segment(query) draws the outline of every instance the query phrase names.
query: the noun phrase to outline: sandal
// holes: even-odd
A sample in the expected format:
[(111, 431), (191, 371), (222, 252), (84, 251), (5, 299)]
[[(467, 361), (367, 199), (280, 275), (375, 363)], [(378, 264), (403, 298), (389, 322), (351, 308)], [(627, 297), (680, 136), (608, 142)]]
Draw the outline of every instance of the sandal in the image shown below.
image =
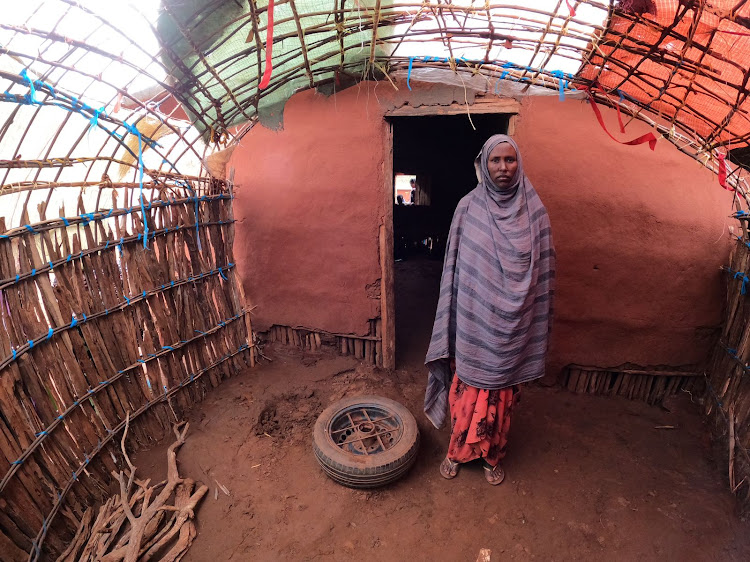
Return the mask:
[(499, 464), (494, 467), (485, 463), (484, 465), (485, 475), (487, 482), (491, 485), (495, 486), (501, 484), (505, 478), (505, 474), (503, 468)]
[(450, 459), (446, 457), (440, 464), (440, 475), (447, 479), (452, 479), (456, 477), (458, 472), (459, 467), (459, 463)]

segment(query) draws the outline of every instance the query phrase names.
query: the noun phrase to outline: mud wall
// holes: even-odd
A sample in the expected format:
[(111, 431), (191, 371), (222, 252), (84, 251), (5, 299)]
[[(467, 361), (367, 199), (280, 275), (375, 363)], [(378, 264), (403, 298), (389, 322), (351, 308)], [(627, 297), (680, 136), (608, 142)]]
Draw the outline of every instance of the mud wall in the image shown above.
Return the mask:
[(275, 324), (359, 335), (369, 334), (369, 320), (380, 315), (379, 225), (383, 214), (383, 184), (384, 124), (375, 104), (359, 103), (354, 90), (330, 98), (308, 91), (294, 96), (285, 106), (283, 131), (273, 131), (260, 126), (253, 128), (234, 152), (229, 165), (235, 167), (237, 233), (235, 253), (250, 303), (255, 307), (253, 315), (254, 327), (262, 331)]
[[(607, 367), (629, 362), (645, 365), (684, 365), (704, 360), (714, 327), (720, 323), (722, 303), (719, 266), (727, 261), (731, 196), (718, 187), (715, 176), (666, 141), (660, 141), (654, 153), (645, 146), (621, 146), (605, 135), (586, 102), (537, 96), (524, 98), (515, 136), (521, 146), (527, 172), (549, 210), (558, 256), (558, 288), (549, 373), (571, 362)], [(358, 86), (328, 98), (308, 91), (295, 95), (285, 107), (283, 131), (255, 127), (234, 153), (231, 164), (236, 170), (237, 258), (254, 311), (255, 326), (262, 330), (274, 323), (355, 334), (366, 334), (369, 319), (380, 315), (378, 228), (383, 219), (385, 134), (382, 118), (386, 110), (400, 103), (408, 91), (391, 92), (381, 85), (376, 91)], [(433, 86), (416, 92), (421, 101), (455, 97), (454, 91)], [(648, 130), (644, 124), (631, 123), (624, 138), (633, 138)], [(614, 111), (602, 108), (611, 131), (617, 131)]]
[[(720, 324), (723, 302), (720, 266), (726, 263), (730, 246), (731, 196), (719, 186), (715, 175), (662, 139), (653, 153), (644, 145), (633, 147), (615, 143), (601, 129), (587, 103), (576, 101), (561, 103), (553, 99), (528, 98), (524, 103), (516, 136), (523, 151), (526, 169), (549, 211), (558, 255), (558, 297), (550, 360), (555, 367), (574, 362), (607, 367), (622, 363), (683, 365), (702, 361), (708, 354), (714, 327)], [(633, 122), (622, 137), (629, 140), (649, 131), (645, 125)], [(605, 112), (609, 131), (618, 131), (614, 111)]]

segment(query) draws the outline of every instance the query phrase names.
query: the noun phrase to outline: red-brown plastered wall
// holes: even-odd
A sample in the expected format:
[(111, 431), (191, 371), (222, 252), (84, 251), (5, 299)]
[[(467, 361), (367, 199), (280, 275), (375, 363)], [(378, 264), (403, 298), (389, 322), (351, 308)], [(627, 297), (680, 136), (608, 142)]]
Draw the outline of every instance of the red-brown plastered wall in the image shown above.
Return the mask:
[(235, 253), (249, 300), (255, 308), (253, 316), (255, 330), (264, 330), (274, 324), (304, 327), (338, 333), (365, 335), (369, 333), (368, 320), (380, 315), (379, 289), (372, 286), (382, 277), (379, 256), (379, 227), (383, 213), (383, 185), (384, 125), (375, 100), (369, 105), (359, 102), (354, 88), (330, 98), (308, 91), (295, 95), (284, 108), (284, 129), (277, 132), (258, 126), (252, 129), (234, 152), (229, 166), (234, 166), (236, 187), (235, 214), (238, 220)]
[[(588, 104), (578, 101), (560, 102), (555, 99), (535, 97), (524, 100), (517, 135), (527, 173), (549, 210), (558, 257), (556, 314), (550, 359), (552, 368), (574, 362), (588, 365), (613, 366), (627, 361), (642, 365), (668, 364), (681, 365), (699, 362), (706, 357), (712, 328), (720, 324), (723, 300), (720, 266), (728, 262), (731, 195), (720, 187), (715, 175), (662, 139), (652, 153), (646, 145), (628, 146), (617, 143), (605, 135)], [(614, 111), (603, 109), (608, 129), (627, 141), (651, 130), (644, 124), (633, 121), (620, 136)]]
[[(726, 263), (730, 239), (728, 231), (731, 196), (719, 187), (715, 176), (662, 139), (653, 153), (644, 145), (634, 147), (617, 144), (603, 133), (589, 106), (579, 100), (558, 101), (553, 95), (524, 98), (516, 132), (527, 172), (549, 210), (558, 260), (556, 312), (550, 356), (550, 375), (569, 362), (608, 367), (630, 362), (642, 365), (685, 365), (705, 359), (712, 329), (721, 322), (722, 282), (719, 266)], [(257, 126), (243, 140), (229, 164), (236, 169), (237, 260), (254, 312), (255, 328), (262, 330), (273, 324), (309, 327), (337, 333), (366, 334), (367, 320), (379, 315), (380, 302), (373, 286), (380, 281), (378, 229), (383, 217), (385, 134), (382, 115), (398, 96), (411, 95), (404, 89), (395, 95), (382, 86), (376, 91), (354, 87), (329, 98), (309, 91), (294, 95), (284, 110), (284, 129), (276, 132)], [(648, 131), (644, 123), (632, 122), (623, 138), (630, 139)], [(618, 131), (613, 110), (602, 108), (611, 131)]]

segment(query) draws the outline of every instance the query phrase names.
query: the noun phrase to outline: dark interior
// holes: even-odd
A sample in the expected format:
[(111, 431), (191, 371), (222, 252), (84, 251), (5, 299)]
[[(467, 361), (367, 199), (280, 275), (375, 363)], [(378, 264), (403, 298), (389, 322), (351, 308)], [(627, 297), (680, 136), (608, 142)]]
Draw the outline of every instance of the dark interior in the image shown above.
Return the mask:
[(396, 259), (405, 259), (420, 253), (442, 258), (446, 239), (453, 213), (459, 200), (477, 185), (473, 161), (487, 138), (494, 134), (507, 132), (509, 116), (504, 114), (486, 114), (472, 115), (471, 122), (465, 114), (457, 115), (393, 118), (393, 172), (416, 175), (418, 186), (429, 191), (430, 205), (394, 205), (394, 238)]

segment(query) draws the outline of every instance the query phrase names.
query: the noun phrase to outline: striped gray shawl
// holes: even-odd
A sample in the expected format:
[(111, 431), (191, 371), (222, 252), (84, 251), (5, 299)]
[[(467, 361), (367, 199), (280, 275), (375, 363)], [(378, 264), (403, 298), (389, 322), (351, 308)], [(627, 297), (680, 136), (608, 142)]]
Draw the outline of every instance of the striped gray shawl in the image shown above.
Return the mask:
[[(425, 414), (438, 429), (445, 420), (448, 392), (452, 378), (449, 360), (455, 358), (456, 372), (461, 380), (472, 386), (485, 389), (499, 389), (543, 377), (551, 322), (555, 272), (555, 257), (549, 220), (545, 207), (524, 172), (518, 147), (510, 137), (497, 134), (488, 140), (475, 163), (479, 180), (478, 186), (458, 203), (450, 228), (432, 337), (426, 358), (429, 375), (425, 401)], [(488, 154), (502, 141), (513, 145), (518, 156), (518, 167), (512, 188), (500, 191), (491, 180), (487, 167)]]

